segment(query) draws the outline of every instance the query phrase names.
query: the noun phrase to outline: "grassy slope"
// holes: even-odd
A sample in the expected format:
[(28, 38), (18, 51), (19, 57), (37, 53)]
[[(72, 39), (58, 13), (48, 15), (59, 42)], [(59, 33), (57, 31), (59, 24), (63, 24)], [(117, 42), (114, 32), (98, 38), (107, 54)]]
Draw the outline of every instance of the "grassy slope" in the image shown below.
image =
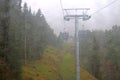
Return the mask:
[[(74, 77), (75, 79), (74, 64), (74, 58), (73, 54), (67, 53), (69, 52), (61, 51), (59, 50), (50, 46), (44, 51), (44, 53), (42, 59), (37, 61), (34, 63), (30, 65), (27, 65), (23, 67), (23, 74), (22, 74), (24, 78), (24, 80), (75, 80)], [(81, 80), (96, 80), (95, 78), (86, 71), (83, 69), (81, 69)]]

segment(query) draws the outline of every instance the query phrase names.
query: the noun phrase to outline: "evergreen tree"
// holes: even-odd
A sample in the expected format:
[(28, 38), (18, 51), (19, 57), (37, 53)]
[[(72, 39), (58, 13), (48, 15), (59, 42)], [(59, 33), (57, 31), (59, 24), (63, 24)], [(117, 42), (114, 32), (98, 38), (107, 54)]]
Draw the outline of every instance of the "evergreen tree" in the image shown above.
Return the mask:
[[(30, 8), (28, 8), (27, 3), (25, 3), (23, 8), (21, 8), (21, 4), (22, 0), (0, 0), (0, 13), (1, 11), (0, 20), (0, 63), (3, 63), (3, 65), (0, 65), (0, 80), (20, 80), (21, 78), (21, 69), (25, 61), (26, 63), (26, 64), (41, 58), (43, 51), (46, 47), (47, 45), (51, 45), (57, 47), (59, 47), (60, 42), (58, 37), (55, 35), (53, 31), (48, 24), (45, 19), (45, 18), (40, 9), (39, 9), (37, 13), (33, 14)], [(8, 75), (9, 73), (9, 77)]]
[(100, 79), (101, 75), (100, 77), (100, 58), (99, 47), (98, 42), (97, 42), (95, 37), (93, 37), (93, 41), (92, 52), (90, 55), (89, 65), (90, 73), (96, 77), (98, 79)]

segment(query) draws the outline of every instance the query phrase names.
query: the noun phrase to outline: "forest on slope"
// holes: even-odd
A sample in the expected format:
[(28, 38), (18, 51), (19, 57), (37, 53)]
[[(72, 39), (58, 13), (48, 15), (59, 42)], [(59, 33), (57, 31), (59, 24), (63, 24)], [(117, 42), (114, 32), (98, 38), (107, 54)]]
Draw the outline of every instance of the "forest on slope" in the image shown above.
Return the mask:
[[(94, 30), (96, 31), (83, 30), (79, 31), (80, 52), (80, 56), (81, 76), (81, 80), (97, 80), (119, 80), (120, 78), (120, 65), (119, 61), (120, 53), (120, 38), (120, 27), (116, 25), (115, 24), (112, 28), (112, 29), (104, 31)], [(62, 48), (67, 52), (56, 51), (54, 47), (53, 49), (48, 48), (46, 52), (43, 55), (45, 56), (41, 59), (46, 63), (43, 62), (39, 62), (40, 64), (38, 65), (42, 65), (43, 64), (47, 66), (47, 65), (49, 66), (45, 73), (42, 72), (41, 71), (41, 69), (36, 67), (36, 68), (40, 70), (40, 72), (39, 72), (38, 70), (38, 74), (41, 72), (42, 73), (43, 73), (44, 78), (45, 80), (49, 79), (51, 80), (56, 79), (61, 80), (74, 80), (75, 78), (75, 64), (73, 52), (74, 53), (73, 43), (72, 46), (69, 44), (68, 43), (67, 47)], [(62, 79), (56, 76), (55, 75), (51, 69), (53, 69), (50, 67), (54, 67), (57, 73), (58, 73), (61, 75)], [(45, 75), (50, 75), (48, 74), (52, 74), (54, 78), (52, 79), (52, 77)], [(50, 64), (52, 63), (50, 62), (54, 62), (55, 60), (55, 64)], [(26, 73), (29, 74), (29, 73), (27, 72), (31, 70), (27, 70)], [(41, 74), (37, 77), (40, 78)], [(57, 64), (57, 67), (54, 65)], [(48, 63), (47, 64), (46, 61), (48, 61)], [(48, 57), (49, 55), (49, 58), (45, 58)], [(66, 45), (66, 43), (63, 44)], [(51, 59), (50, 60), (46, 60), (49, 59)], [(28, 66), (28, 67), (32, 68), (29, 66)], [(34, 80), (34, 78), (32, 79)], [(51, 60), (52, 59), (52, 61)]]
[(22, 2), (22, 0), (0, 0), (0, 80), (22, 80), (21, 73), (22, 66), (31, 62), (37, 60), (41, 58), (42, 53), (47, 45), (51, 45), (55, 47), (60, 47), (60, 45), (59, 45), (61, 42), (57, 36), (54, 33), (53, 28), (52, 30), (46, 21), (45, 18), (40, 9), (35, 13), (34, 13), (30, 10), (32, 9), (28, 7), (26, 3), (25, 3), (23, 7), (21, 6)]
[[(38, 60), (40, 60), (46, 61), (51, 55), (56, 59), (53, 61), (58, 61), (57, 57), (56, 57), (52, 54), (55, 52), (51, 52), (46, 54), (43, 52), (45, 51), (47, 46), (50, 45), (58, 49), (62, 48), (62, 40), (57, 37), (54, 33), (53, 28), (52, 30), (46, 21), (45, 18), (40, 9), (35, 13), (33, 13), (26, 3), (25, 3), (23, 7), (21, 6), (22, 0), (0, 0), (0, 80), (23, 80), (22, 72), (23, 68), (25, 70), (23, 67), (35, 62)], [(120, 80), (120, 65), (119, 61), (120, 53), (120, 27), (116, 25), (115, 24), (112, 29), (104, 31), (91, 31), (87, 30), (82, 32), (84, 34), (79, 33), (80, 39), (80, 59), (81, 67), (85, 69), (82, 71), (89, 75), (98, 79), (99, 80)], [(66, 54), (63, 56), (63, 62), (60, 62), (60, 71), (59, 71), (64, 79), (74, 79), (72, 74), (68, 74), (70, 73), (68, 68), (66, 68), (70, 66), (68, 66), (66, 61), (72, 60), (71, 63), (73, 60), (73, 56), (71, 56), (71, 54), (64, 53)], [(51, 79), (55, 78), (60, 77), (60, 74), (55, 74), (58, 76), (56, 76), (52, 74), (47, 75), (49, 76), (53, 76)], [(61, 52), (58, 50), (56, 53), (57, 56), (62, 56), (57, 52)], [(37, 63), (38, 66), (42, 64), (42, 62), (40, 61), (39, 64)], [(42, 69), (42, 66), (38, 67)], [(63, 66), (67, 66), (64, 69)], [(44, 75), (42, 77), (47, 78)], [(44, 60), (42, 59), (46, 58), (48, 58)], [(52, 66), (53, 67), (56, 69), (56, 67)], [(71, 50), (71, 52), (73, 51), (75, 50)], [(49, 70), (49, 66), (45, 66), (48, 67)], [(50, 72), (52, 72), (51, 69)], [(52, 64), (54, 63), (49, 63)], [(55, 71), (57, 70), (52, 70)], [(82, 78), (82, 73), (81, 76)]]
[(80, 49), (80, 60), (81, 64), (84, 68), (85, 69), (99, 80), (120, 80), (120, 64), (119, 60), (120, 56), (120, 26), (115, 25), (111, 28), (113, 29), (102, 31), (97, 31), (99, 30), (91, 31), (88, 30), (84, 31), (80, 31), (79, 33)]

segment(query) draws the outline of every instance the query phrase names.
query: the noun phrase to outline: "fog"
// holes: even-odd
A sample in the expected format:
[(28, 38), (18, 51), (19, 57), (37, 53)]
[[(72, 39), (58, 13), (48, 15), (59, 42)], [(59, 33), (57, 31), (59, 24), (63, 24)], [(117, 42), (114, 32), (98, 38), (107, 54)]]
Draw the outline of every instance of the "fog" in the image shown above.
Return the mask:
[[(87, 21), (84, 21), (84, 22), (80, 20), (79, 23), (80, 21), (79, 28), (82, 29), (89, 29), (91, 30), (98, 29), (102, 30), (109, 29), (114, 25), (120, 25), (119, 21), (120, 21), (119, 13), (120, 7), (119, 9), (120, 3), (120, 1), (119, 0), (114, 3), (110, 5), (105, 8), (104, 7), (114, 1), (115, 0), (62, 0), (62, 4), (63, 8), (90, 8), (90, 11), (88, 11), (89, 16), (90, 15), (92, 15), (91, 19)], [(48, 23), (54, 30), (54, 31), (57, 35), (59, 32), (67, 31), (71, 33), (72, 35), (74, 32), (74, 21), (72, 20), (68, 22), (64, 21), (63, 18), (63, 14), (60, 3), (60, 0), (23, 0), (23, 4), (25, 2), (27, 2), (29, 6), (31, 6), (33, 12), (38, 10), (40, 8), (45, 16)], [(97, 13), (93, 14), (95, 12)], [(97, 12), (95, 11), (99, 11)]]
[[(0, 0), (0, 80), (120, 80), (120, 21), (119, 13), (120, 9), (120, 0)], [(76, 8), (91, 8), (88, 11), (79, 9), (79, 12)], [(73, 8), (72, 11), (68, 11), (64, 12), (68, 8)], [(76, 27), (76, 31), (75, 30), (75, 23), (77, 24), (78, 20), (79, 18), (79, 23)], [(70, 14), (75, 14), (71, 16)], [(69, 21), (65, 21), (65, 19)], [(88, 21), (81, 21), (86, 20)], [(74, 35), (75, 32), (77, 33)]]

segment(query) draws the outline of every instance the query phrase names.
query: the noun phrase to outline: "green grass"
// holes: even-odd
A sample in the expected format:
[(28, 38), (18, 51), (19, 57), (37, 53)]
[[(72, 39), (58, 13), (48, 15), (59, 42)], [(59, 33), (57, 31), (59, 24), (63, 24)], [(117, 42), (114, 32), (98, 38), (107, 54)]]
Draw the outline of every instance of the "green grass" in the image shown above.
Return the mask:
[(74, 72), (74, 64), (73, 60), (74, 62), (73, 57), (71, 54), (65, 54), (63, 58), (63, 59), (59, 65), (60, 72), (62, 75), (64, 80), (74, 80), (75, 77)]
[[(44, 52), (42, 59), (34, 62), (34, 64), (23, 66), (23, 71), (22, 75), (24, 79), (25, 80), (75, 80), (75, 68), (74, 64), (75, 66), (74, 61), (75, 61), (74, 58), (73, 54), (69, 53), (65, 53), (67, 52), (64, 50), (62, 51), (50, 46), (48, 46)], [(96, 80), (95, 78), (86, 71), (83, 69), (81, 69), (81, 80)]]

